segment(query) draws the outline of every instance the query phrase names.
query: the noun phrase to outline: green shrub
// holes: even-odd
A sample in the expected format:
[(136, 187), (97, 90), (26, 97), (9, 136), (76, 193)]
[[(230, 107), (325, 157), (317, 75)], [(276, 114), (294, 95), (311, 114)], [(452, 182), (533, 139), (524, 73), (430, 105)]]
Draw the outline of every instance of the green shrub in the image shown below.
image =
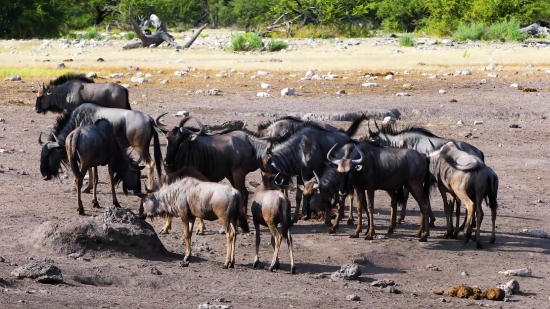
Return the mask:
[(483, 39), (484, 31), (484, 25), (479, 23), (473, 23), (468, 25), (464, 24), (459, 25), (457, 30), (456, 31), (453, 36), (454, 41), (479, 40)]
[(399, 42), (400, 46), (409, 47), (413, 47), (414, 45), (414, 40), (411, 34), (406, 34), (399, 37)]
[(273, 52), (288, 48), (288, 44), (286, 42), (279, 40), (273, 40), (273, 39), (269, 41), (267, 45), (267, 50)]
[(99, 33), (96, 27), (91, 27), (86, 30), (82, 37), (85, 39), (89, 40), (90, 39), (96, 39), (99, 37)]
[(134, 40), (132, 39), (137, 38), (137, 34), (133, 31), (129, 31), (124, 34), (124, 39), (127, 40)]
[(231, 42), (229, 49), (233, 51), (245, 51), (262, 50), (264, 46), (262, 39), (259, 35), (253, 32), (246, 32), (248, 33), (232, 35)]
[(525, 39), (525, 35), (519, 31), (520, 27), (519, 21), (518, 21), (513, 18), (511, 20), (505, 21), (495, 23), (489, 26), (484, 36), (484, 39), (489, 40), (499, 40), (504, 39), (510, 41), (521, 41)]

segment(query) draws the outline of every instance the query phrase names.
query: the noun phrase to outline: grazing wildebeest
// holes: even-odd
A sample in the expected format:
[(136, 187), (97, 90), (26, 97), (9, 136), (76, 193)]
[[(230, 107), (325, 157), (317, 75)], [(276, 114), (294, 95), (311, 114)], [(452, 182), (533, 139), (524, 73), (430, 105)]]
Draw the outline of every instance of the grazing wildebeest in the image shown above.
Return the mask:
[[(377, 133), (372, 131), (369, 124), (367, 125), (369, 138), (382, 146), (413, 149), (427, 156), (431, 153), (438, 150), (451, 140), (440, 137), (423, 127), (411, 126), (406, 126), (400, 129), (395, 125), (390, 123), (382, 125), (380, 129), (375, 121), (374, 123), (377, 129)], [(466, 142), (454, 141), (459, 149), (477, 157), (484, 162), (484, 153), (474, 146)], [(406, 208), (409, 192), (405, 189), (404, 202), (398, 223), (405, 219)], [(432, 211), (430, 214), (430, 226), (434, 227), (435, 218)], [(453, 198), (451, 198), (451, 204), (455, 204)], [(460, 207), (458, 203), (457, 207), (458, 211)]]
[[(492, 216), (492, 231), (490, 243), (495, 243), (495, 224), (498, 205), (497, 203), (498, 177), (493, 170), (483, 163), (477, 156), (473, 156), (459, 149), (452, 141), (443, 146), (440, 150), (430, 154), (430, 170), (435, 177), (437, 182), (437, 186), (445, 202), (445, 210), (447, 227), (445, 235), (445, 238), (455, 238), (459, 230), (453, 231), (452, 214), (452, 209), (445, 199), (446, 193), (450, 193), (454, 198), (459, 200), (467, 206), (467, 216), (464, 229), (465, 239), (466, 244), (471, 236), (471, 227), (470, 223), (474, 214), (477, 220), (476, 225), (476, 240), (478, 248), (482, 248), (480, 237), (480, 229), (483, 218), (482, 202), (485, 197), (488, 197), (490, 207)], [(459, 222), (457, 217), (457, 228)]]
[[(303, 193), (303, 203), (308, 210), (312, 197), (316, 194), (320, 194), (321, 202), (325, 207), (325, 226), (332, 226), (330, 218), (330, 210), (338, 203), (345, 203), (345, 197), (341, 197), (338, 193), (340, 185), (340, 177), (337, 172), (336, 168), (327, 168), (321, 178), (314, 172), (315, 177), (304, 184)], [(349, 226), (354, 224), (352, 208), (354, 197), (354, 191), (352, 187), (348, 192), (348, 197), (350, 201), (350, 206), (347, 223)], [(343, 218), (344, 204), (342, 204), (337, 210), (341, 211), (338, 217)], [(340, 222), (336, 222), (335, 227), (337, 228)]]
[[(328, 131), (318, 127), (307, 126), (295, 133), (283, 142), (276, 144), (269, 148), (263, 157), (262, 162), (267, 172), (280, 175), (275, 180), (276, 184), (287, 183), (291, 177), (296, 176), (298, 185), (296, 196), (296, 210), (293, 217), (293, 222), (297, 222), (298, 218), (299, 208), (302, 198), (302, 191), (300, 188), (308, 180), (314, 177), (313, 171), (320, 175), (326, 167), (324, 161), (328, 152), (334, 144), (344, 144), (351, 141), (350, 135), (354, 134), (359, 125), (367, 117), (361, 117), (353, 121), (353, 122), (348, 130), (344, 133), (337, 131)], [(309, 209), (302, 208), (302, 218), (305, 220), (309, 219), (310, 215)]]
[(114, 83), (96, 83), (81, 73), (67, 73), (50, 82), (48, 86), (40, 85), (37, 91), (37, 96), (35, 109), (37, 113), (45, 113), (49, 111), (59, 113), (67, 110), (71, 111), (83, 103), (93, 103), (104, 107), (117, 108), (131, 110), (128, 91), (125, 87)]
[[(197, 170), (210, 181), (217, 182), (227, 178), (234, 187), (241, 192), (245, 202), (245, 214), (249, 195), (245, 185), (245, 178), (248, 173), (254, 171), (260, 167), (261, 156), (257, 152), (255, 146), (250, 143), (253, 138), (256, 146), (265, 148), (270, 144), (266, 141), (261, 141), (241, 130), (226, 130), (220, 133), (206, 133), (205, 127), (194, 117), (188, 116), (181, 120), (178, 126), (171, 126), (160, 123), (160, 118), (167, 113), (158, 116), (155, 121), (160, 130), (164, 132), (168, 141), (166, 155), (164, 161), (164, 167), (167, 174), (175, 173), (183, 167), (189, 166)], [(194, 119), (200, 128), (199, 132), (195, 132), (184, 126), (189, 119)], [(161, 232), (166, 233), (171, 229), (171, 218), (168, 216), (166, 225)], [(205, 227), (201, 223), (198, 228)], [(199, 233), (204, 232), (199, 229)]]
[[(287, 196), (279, 190), (279, 188), (273, 184), (276, 175), (266, 173), (262, 175), (262, 184), (249, 183), (256, 187), (251, 208), (256, 236), (255, 240), (256, 254), (254, 259), (253, 268), (259, 267), (260, 226), (260, 225), (268, 227), (272, 233), (271, 241), (274, 251), (273, 259), (269, 267), (269, 272), (275, 269), (279, 269), (280, 265), (278, 255), (283, 237), (286, 239), (289, 250), (291, 266), (290, 272), (294, 274), (296, 270), (294, 263), (291, 230), (292, 225), (291, 214), (291, 205)], [(281, 223), (281, 234), (276, 228)]]
[(180, 217), (183, 224), (183, 233), (186, 244), (186, 252), (182, 262), (186, 266), (191, 253), (191, 232), (196, 218), (212, 221), (219, 219), (227, 238), (227, 253), (224, 268), (233, 268), (235, 263), (235, 253), (237, 220), (244, 232), (250, 232), (244, 209), (242, 196), (237, 190), (228, 185), (210, 182), (202, 175), (191, 167), (187, 167), (187, 175), (179, 180), (169, 185), (163, 185), (158, 191), (142, 197), (139, 212), (140, 218), (167, 217)]
[(335, 165), (340, 176), (340, 195), (347, 195), (350, 185), (354, 187), (359, 204), (358, 209), (358, 220), (357, 227), (352, 237), (357, 237), (362, 230), (362, 209), (366, 208), (365, 189), (368, 196), (368, 203), (369, 229), (364, 239), (372, 239), (375, 233), (374, 224), (374, 196), (375, 190), (385, 190), (390, 196), (392, 201), (391, 206), (391, 216), (388, 233), (393, 233), (396, 217), (396, 211), (397, 203), (402, 202), (402, 191), (403, 187), (408, 189), (420, 206), (421, 213), (420, 220), (420, 227), (417, 234), (421, 241), (426, 241), (429, 234), (428, 214), (430, 209), (429, 191), (430, 187), (429, 159), (415, 150), (384, 147), (369, 141), (365, 141), (358, 143), (348, 143), (342, 147), (344, 155), (340, 158), (333, 158), (332, 154), (337, 145), (336, 143), (327, 154), (327, 159)]
[[(114, 133), (113, 128), (107, 120), (103, 119), (99, 119), (92, 125), (87, 125), (78, 127), (67, 136), (65, 142), (65, 147), (69, 164), (75, 177), (74, 185), (77, 192), (77, 209), (80, 215), (85, 215), (81, 197), (81, 190), (85, 173), (89, 168), (94, 167), (108, 165), (112, 197), (114, 206), (120, 207), (115, 192), (115, 185), (123, 181), (123, 190), (126, 196), (128, 189), (134, 190), (134, 194), (141, 194), (140, 171), (145, 166), (138, 166), (141, 161), (141, 156), (136, 162), (132, 162), (128, 156), (120, 146)], [(96, 194), (97, 186), (97, 175), (93, 180), (93, 198), (92, 203), (94, 208), (100, 208), (98, 203)]]
[[(42, 146), (40, 170), (45, 181), (58, 176), (61, 163), (68, 164), (67, 156), (64, 150), (66, 136), (78, 126), (94, 124), (97, 119), (105, 119), (110, 122), (120, 145), (125, 149), (131, 146), (135, 152), (139, 154), (145, 163), (148, 174), (148, 187), (151, 188), (153, 184), (155, 162), (159, 179), (162, 175), (161, 165), (162, 158), (158, 136), (153, 119), (144, 113), (136, 111), (101, 107), (90, 103), (86, 103), (81, 105), (71, 112), (67, 111), (58, 117), (54, 126), (53, 135), (48, 142), (43, 143), (39, 135), (39, 142)], [(154, 161), (150, 154), (149, 150), (151, 139), (154, 141)]]

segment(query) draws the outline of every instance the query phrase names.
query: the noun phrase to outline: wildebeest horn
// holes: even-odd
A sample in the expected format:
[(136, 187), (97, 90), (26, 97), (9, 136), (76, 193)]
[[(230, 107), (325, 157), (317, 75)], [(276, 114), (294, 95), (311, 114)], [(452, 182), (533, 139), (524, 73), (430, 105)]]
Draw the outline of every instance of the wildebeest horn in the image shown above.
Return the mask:
[(175, 126), (170, 126), (163, 124), (160, 122), (160, 118), (169, 113), (163, 113), (155, 118), (155, 123), (158, 128), (162, 131), (164, 132), (168, 132), (172, 130), (174, 127)]
[(204, 126), (199, 120), (192, 116), (192, 117), (197, 123), (200, 129), (199, 133), (196, 135), (204, 135), (205, 131), (206, 133), (206, 128)]
[(41, 136), (42, 132), (40, 132), (39, 136), (38, 141), (41, 146), (43, 146), (45, 143), (41, 141)]
[(374, 123), (376, 128), (379, 133), (380, 131), (380, 130), (377, 124), (376, 120), (374, 120)]
[(54, 139), (56, 142), (57, 143), (59, 144), (59, 140), (57, 138), (55, 134), (53, 134), (51, 135), (55, 138)]
[(316, 173), (317, 172), (313, 171), (317, 184), (320, 184), (320, 179)]
[(367, 126), (369, 137), (373, 136), (374, 134), (371, 129), (370, 126), (370, 120), (367, 121)]
[(327, 154), (327, 159), (334, 164), (337, 165), (340, 163), (341, 159), (333, 159), (332, 157), (332, 153), (335, 148), (337, 145), (336, 143), (329, 151)]
[(356, 146), (355, 149), (356, 149), (360, 156), (360, 157), (361, 158), (352, 160), (352, 164), (355, 165), (361, 164), (364, 158), (364, 155), (362, 151)]

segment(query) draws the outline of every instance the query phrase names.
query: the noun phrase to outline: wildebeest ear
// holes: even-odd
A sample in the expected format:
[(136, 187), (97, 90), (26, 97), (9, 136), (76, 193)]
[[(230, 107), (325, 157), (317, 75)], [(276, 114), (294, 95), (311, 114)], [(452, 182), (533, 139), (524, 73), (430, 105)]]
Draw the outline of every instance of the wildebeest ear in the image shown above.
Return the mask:
[(253, 181), (249, 181), (249, 184), (255, 188), (259, 186), (260, 184), (260, 183)]
[(193, 141), (199, 136), (195, 134), (194, 134), (192, 135), (191, 135), (189, 139), (191, 140), (189, 141)]
[(358, 171), (361, 171), (363, 167), (362, 165), (355, 165), (355, 169)]

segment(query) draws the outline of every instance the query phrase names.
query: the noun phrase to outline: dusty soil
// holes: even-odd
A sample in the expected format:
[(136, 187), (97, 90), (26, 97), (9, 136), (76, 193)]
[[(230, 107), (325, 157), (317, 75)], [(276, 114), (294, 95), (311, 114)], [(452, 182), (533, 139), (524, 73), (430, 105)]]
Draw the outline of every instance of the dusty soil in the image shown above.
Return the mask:
[[(0, 119), (0, 148), (10, 150), (0, 154), (0, 255), (7, 261), (0, 264), (0, 308), (194, 308), (208, 301), (215, 304), (217, 298), (225, 298), (233, 308), (361, 308), (383, 307), (402, 308), (460, 308), (474, 306), (513, 308), (543, 308), (549, 306), (549, 239), (532, 238), (521, 231), (526, 228), (550, 231), (549, 187), (550, 171), (549, 128), (549, 78), (543, 73), (549, 68), (542, 65), (528, 68), (516, 58), (514, 67), (503, 67), (499, 78), (491, 78), (478, 70), (490, 62), (467, 64), (473, 75), (432, 79), (422, 76), (422, 72), (443, 73), (466, 69), (462, 64), (454, 65), (436, 61), (427, 64), (432, 71), (407, 61), (393, 64), (390, 70), (400, 69), (393, 80), (378, 79), (378, 88), (361, 88), (363, 74), (375, 71), (367, 65), (340, 71), (337, 60), (341, 53), (326, 51), (324, 68), (344, 77), (329, 81), (300, 81), (306, 72), (302, 68), (315, 65), (302, 62), (295, 67), (284, 61), (271, 68), (267, 77), (249, 78), (255, 73), (248, 63), (242, 70), (237, 62), (204, 65), (191, 62), (171, 66), (170, 72), (156, 73), (159, 67), (140, 65), (141, 71), (157, 75), (149, 84), (130, 84), (132, 108), (155, 116), (163, 112), (189, 111), (204, 123), (213, 124), (234, 119), (246, 120), (251, 128), (274, 112), (329, 113), (377, 109), (398, 109), (401, 115), (400, 123), (424, 125), (438, 135), (470, 142), (485, 152), (487, 162), (500, 177), (497, 244), (489, 245), (490, 216), (486, 216), (482, 228), (483, 249), (476, 249), (473, 243), (463, 244), (463, 234), (456, 240), (443, 239), (443, 212), (441, 198), (433, 192), (432, 205), (438, 219), (427, 243), (419, 243), (414, 236), (418, 224), (419, 208), (411, 200), (406, 221), (391, 235), (385, 233), (389, 217), (389, 200), (384, 192), (378, 192), (375, 199), (377, 233), (387, 237), (371, 241), (348, 238), (354, 228), (344, 224), (336, 235), (328, 235), (321, 221), (300, 221), (293, 229), (297, 275), (289, 275), (288, 252), (284, 245), (281, 249), (282, 270), (272, 274), (264, 269), (253, 270), (254, 236), (238, 233), (235, 269), (225, 270), (221, 268), (225, 255), (225, 236), (218, 234), (219, 224), (207, 221), (207, 235), (193, 237), (194, 256), (188, 269), (179, 267), (183, 249), (180, 225), (175, 219), (172, 234), (160, 236), (163, 243), (174, 256), (145, 259), (114, 253), (88, 253), (80, 260), (45, 254), (29, 245), (30, 234), (44, 221), (70, 219), (77, 216), (72, 176), (46, 182), (40, 177), (38, 134), (49, 130), (56, 115), (39, 115), (34, 112), (34, 100), (30, 87), (40, 80), (31, 78), (18, 82), (0, 82)], [(523, 294), (515, 295), (506, 302), (476, 301), (433, 295), (432, 290), (452, 288), (462, 283), (487, 289), (509, 281), (499, 270), (532, 267), (534, 277), (518, 278)], [(65, 283), (53, 286), (12, 278), (10, 273), (17, 265), (49, 259), (62, 270)], [(330, 280), (330, 273), (353, 261), (360, 265), (363, 274), (358, 281), (343, 282)], [(99, 203), (106, 207), (110, 201), (109, 187), (106, 182), (106, 168), (100, 168)], [(376, 279), (393, 279), (401, 293), (389, 294), (369, 285)], [(266, 265), (272, 256), (268, 230), (263, 228), (260, 260)], [(120, 188), (117, 192), (122, 205), (137, 211), (139, 199), (133, 196), (124, 197)], [(257, 98), (261, 81), (273, 84), (272, 98)], [(198, 68), (187, 77), (171, 77), (174, 70), (189, 65)], [(282, 87), (295, 87), (298, 96), (280, 98), (278, 93)], [(524, 92), (508, 86), (513, 82), (522, 86), (536, 88), (538, 92)], [(91, 215), (101, 214), (86, 201), (92, 196), (84, 195), (86, 212)], [(218, 87), (222, 95), (210, 96), (195, 92)], [(236, 68), (237, 74), (223, 79), (214, 74)], [(114, 62), (110, 70), (126, 71), (127, 62)], [(200, 252), (195, 249), (206, 242), (213, 252)], [(346, 295), (360, 295), (361, 301), (347, 302)], [(164, 220), (154, 220), (152, 225), (159, 232)], [(259, 172), (253, 172), (247, 180), (259, 181)], [(396, 92), (409, 92), (409, 97), (395, 97)], [(253, 61), (269, 55), (247, 55)], [(330, 122), (338, 127), (348, 127), (346, 122)], [(170, 115), (164, 121), (175, 123), (178, 119)], [(338, 89), (346, 89), (347, 95), (335, 95)], [(326, 278), (314, 279), (314, 274), (327, 274)], [(171, 79), (167, 85), (158, 82), (165, 78)], [(407, 91), (401, 86), (406, 83), (413, 85)], [(518, 124), (521, 128), (510, 128), (510, 124)], [(438, 271), (426, 268), (431, 263)], [(93, 63), (81, 68), (93, 69)], [(486, 84), (479, 83), (482, 78), (489, 80)], [(474, 121), (483, 121), (482, 125), (473, 125)], [(430, 51), (435, 58), (440, 51)], [(461, 119), (466, 125), (456, 125)], [(522, 59), (520, 49), (516, 57)], [(448, 93), (438, 94), (444, 88)], [(362, 127), (359, 136), (367, 129)]]

